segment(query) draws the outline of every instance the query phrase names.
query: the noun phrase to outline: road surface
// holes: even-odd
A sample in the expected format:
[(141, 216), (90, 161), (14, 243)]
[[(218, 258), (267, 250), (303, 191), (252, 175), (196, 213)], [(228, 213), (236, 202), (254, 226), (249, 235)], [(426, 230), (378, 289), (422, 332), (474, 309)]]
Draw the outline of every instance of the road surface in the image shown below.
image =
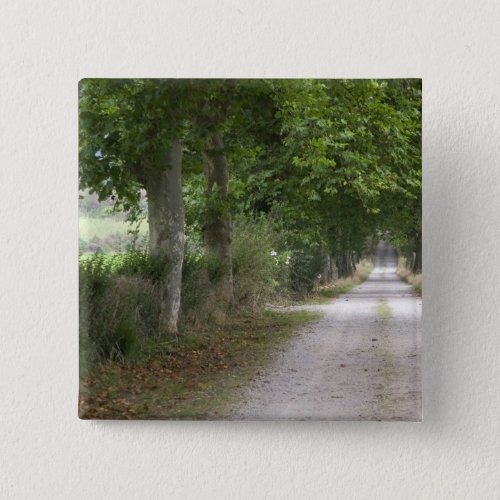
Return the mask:
[(410, 286), (400, 280), (396, 274), (396, 253), (387, 242), (380, 242), (377, 248), (374, 269), (367, 281), (328, 304), (319, 306), (299, 306), (300, 309), (320, 310), (325, 313), (321, 320), (309, 326), (289, 343), (271, 366), (255, 379), (245, 393), (243, 402), (233, 411), (231, 419), (273, 420), (288, 419), (308, 420), (313, 419), (344, 420), (388, 420), (421, 421), (421, 379), (420, 375), (421, 353), (421, 299), (414, 295)]

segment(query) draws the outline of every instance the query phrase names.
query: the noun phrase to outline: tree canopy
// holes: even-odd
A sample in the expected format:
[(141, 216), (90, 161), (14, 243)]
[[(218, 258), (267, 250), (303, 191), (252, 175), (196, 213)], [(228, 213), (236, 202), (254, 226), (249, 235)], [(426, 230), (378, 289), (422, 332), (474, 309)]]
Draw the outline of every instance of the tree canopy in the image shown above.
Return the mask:
[[(178, 241), (184, 241), (184, 228), (189, 238), (197, 238), (225, 262), (229, 279), (231, 270), (231, 218), (240, 213), (269, 217), (274, 225), (288, 235), (284, 246), (306, 252), (320, 252), (334, 261), (340, 273), (350, 273), (355, 259), (368, 250), (370, 239), (385, 234), (418, 272), (421, 267), (421, 81), (409, 79), (385, 80), (250, 80), (86, 79), (80, 83), (80, 187), (97, 193), (101, 200), (113, 198), (116, 210), (126, 211), (133, 220), (141, 216), (140, 194), (145, 190), (149, 200), (156, 191), (156, 201), (147, 208), (150, 231), (158, 235), (153, 246), (160, 245), (171, 262), (182, 260), (182, 255), (169, 256), (168, 247), (173, 241), (164, 235), (170, 230), (159, 219), (173, 217), (178, 211)], [(176, 182), (172, 172), (179, 169), (179, 199), (177, 205), (163, 206), (162, 196), (175, 197)], [(172, 151), (174, 144), (179, 144), (179, 159)], [(161, 184), (165, 189), (159, 193), (156, 186)]]

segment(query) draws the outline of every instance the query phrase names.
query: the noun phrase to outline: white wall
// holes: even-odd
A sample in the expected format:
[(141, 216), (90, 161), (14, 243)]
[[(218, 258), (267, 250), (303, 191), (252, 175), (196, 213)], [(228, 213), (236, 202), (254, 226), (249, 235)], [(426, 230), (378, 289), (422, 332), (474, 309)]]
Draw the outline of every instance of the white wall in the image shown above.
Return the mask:
[[(94, 499), (109, 498), (299, 498), (382, 499), (500, 498), (500, 405), (500, 309), (498, 249), (500, 245), (500, 124), (499, 3), (495, 0), (326, 1), (272, 0), (169, 0), (45, 1), (3, 0), (0, 19), (0, 186), (0, 286), (0, 498)], [(217, 76), (274, 77), (422, 77), (424, 81), (424, 269), (424, 423), (282, 423), (90, 422), (77, 419), (77, 80), (92, 77), (213, 77)]]

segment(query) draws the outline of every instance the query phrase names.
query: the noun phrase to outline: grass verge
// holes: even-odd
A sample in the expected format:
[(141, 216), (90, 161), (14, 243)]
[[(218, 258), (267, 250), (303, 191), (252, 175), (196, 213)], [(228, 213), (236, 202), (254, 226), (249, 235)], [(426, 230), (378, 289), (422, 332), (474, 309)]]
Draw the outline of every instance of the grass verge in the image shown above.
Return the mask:
[(237, 402), (243, 388), (271, 358), (272, 353), (284, 342), (295, 334), (298, 328), (321, 317), (321, 313), (306, 311), (283, 313), (267, 311), (260, 316), (241, 316), (230, 320), (224, 325), (211, 328), (167, 342), (152, 342), (149, 350), (134, 364), (108, 362), (95, 367), (80, 383), (79, 417), (86, 419), (218, 419), (227, 415), (228, 408)]
[(356, 286), (365, 281), (373, 270), (373, 264), (370, 260), (363, 259), (357, 266), (355, 271), (352, 276), (336, 280), (329, 284), (318, 287), (312, 295), (308, 297), (303, 303), (308, 304), (324, 304), (330, 302), (330, 300), (350, 291)]
[(418, 296), (422, 296), (422, 274), (414, 274), (404, 266), (404, 262), (400, 261), (397, 270), (397, 274), (402, 280), (411, 285), (414, 291)]

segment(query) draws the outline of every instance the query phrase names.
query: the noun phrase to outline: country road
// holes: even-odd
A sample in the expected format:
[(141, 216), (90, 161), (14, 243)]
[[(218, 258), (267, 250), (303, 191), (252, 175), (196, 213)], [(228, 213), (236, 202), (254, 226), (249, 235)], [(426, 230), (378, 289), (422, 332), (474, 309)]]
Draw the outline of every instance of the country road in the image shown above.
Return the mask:
[(422, 414), (420, 365), (421, 353), (421, 299), (413, 294), (411, 288), (396, 276), (396, 253), (388, 243), (382, 242), (377, 247), (374, 270), (366, 282), (328, 304), (319, 306), (299, 306), (300, 309), (320, 310), (325, 313), (322, 319), (310, 325), (289, 343), (270, 366), (253, 381), (244, 396), (244, 400), (230, 417), (234, 419), (277, 420), (283, 419), (384, 420), (419, 421)]

